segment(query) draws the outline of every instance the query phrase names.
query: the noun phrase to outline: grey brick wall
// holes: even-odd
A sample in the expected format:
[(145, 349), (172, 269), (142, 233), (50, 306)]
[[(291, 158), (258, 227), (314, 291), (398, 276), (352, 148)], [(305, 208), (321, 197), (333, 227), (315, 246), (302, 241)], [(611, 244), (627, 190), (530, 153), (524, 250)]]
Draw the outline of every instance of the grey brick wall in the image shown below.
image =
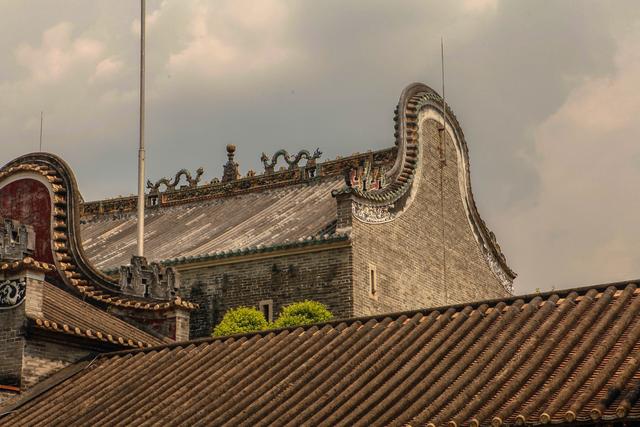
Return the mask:
[(182, 271), (181, 275), (185, 298), (200, 305), (200, 309), (191, 313), (190, 325), (191, 338), (209, 336), (215, 324), (229, 308), (240, 306), (253, 306), (257, 308), (259, 302), (265, 300), (273, 300), (273, 311), (276, 315), (283, 305), (306, 299), (310, 299), (324, 303), (338, 317), (347, 317), (352, 315), (351, 260), (351, 248), (335, 248), (318, 252), (298, 254), (232, 264), (214, 266), (191, 270)]
[(17, 307), (4, 310), (0, 310), (0, 384), (19, 387), (22, 373), (22, 360), (25, 342), (24, 336), (26, 327), (24, 309), (24, 304)]
[[(466, 216), (459, 185), (457, 157), (453, 143), (449, 138), (446, 142), (446, 164), (443, 175), (446, 260), (446, 287), (442, 280), (443, 259), (441, 199), (440, 184), (439, 124), (430, 119), (422, 125), (422, 155), (421, 178), (415, 198), (406, 211), (393, 221), (382, 224), (366, 224), (353, 219), (354, 315), (363, 315), (444, 305), (505, 296), (508, 294), (491, 271), (475, 239)], [(369, 269), (371, 264), (376, 267), (378, 283), (378, 292), (375, 298), (369, 295)]]
[(61, 344), (35, 339), (28, 339), (25, 344), (22, 374), (23, 387), (28, 388), (41, 381), (63, 368), (88, 355), (89, 351), (77, 348), (67, 344)]

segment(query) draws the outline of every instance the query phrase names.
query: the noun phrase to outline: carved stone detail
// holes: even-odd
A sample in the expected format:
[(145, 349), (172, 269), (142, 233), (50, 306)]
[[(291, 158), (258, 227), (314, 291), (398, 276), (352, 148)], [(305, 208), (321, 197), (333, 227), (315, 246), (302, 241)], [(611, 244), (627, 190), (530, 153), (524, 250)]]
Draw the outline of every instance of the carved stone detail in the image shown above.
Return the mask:
[(310, 175), (312, 178), (315, 174), (316, 164), (317, 159), (321, 157), (322, 153), (317, 147), (312, 156), (308, 150), (301, 150), (291, 158), (291, 156), (286, 150), (282, 149), (275, 152), (270, 161), (268, 156), (263, 152), (260, 159), (263, 163), (266, 175), (274, 173), (274, 170), (279, 158), (282, 157), (288, 165), (288, 169), (291, 170), (298, 168), (301, 160), (306, 159), (307, 161), (304, 167), (310, 171)]
[(129, 295), (165, 299), (176, 296), (180, 286), (180, 282), (179, 273), (172, 267), (164, 267), (159, 264), (154, 262), (148, 263), (145, 257), (133, 256), (130, 265), (120, 266), (120, 277), (119, 282), (122, 292)]
[(235, 145), (230, 144), (226, 146), (228, 160), (224, 167), (222, 182), (232, 181), (236, 180), (240, 178), (239, 165), (234, 160), (234, 154), (236, 149)]
[(9, 219), (5, 219), (0, 222), (0, 260), (10, 261), (11, 260), (22, 260), (24, 257), (33, 255), (35, 248), (35, 232), (32, 226), (28, 225), (22, 224), (17, 221)]
[(196, 176), (192, 177), (191, 173), (186, 169), (182, 169), (176, 173), (176, 174), (172, 182), (167, 178), (162, 178), (155, 183), (152, 183), (149, 179), (147, 182), (147, 188), (150, 189), (152, 194), (160, 192), (159, 188), (163, 185), (167, 188), (165, 191), (170, 192), (175, 191), (178, 184), (183, 176), (186, 177), (187, 185), (183, 187), (192, 188), (197, 187), (201, 177), (203, 175), (204, 171), (202, 167), (201, 167), (196, 170)]
[(17, 280), (7, 280), (0, 283), (0, 309), (7, 309), (15, 307), (22, 303), (24, 301), (26, 293), (26, 280), (24, 278)]
[(362, 204), (355, 201), (352, 205), (352, 212), (355, 218), (363, 222), (373, 224), (378, 224), (391, 221), (396, 217), (396, 213), (392, 212), (393, 205), (385, 205), (379, 206)]
[(361, 191), (370, 191), (382, 189), (386, 183), (385, 174), (385, 169), (381, 166), (372, 166), (370, 161), (364, 160), (356, 167), (347, 170), (345, 176), (345, 180), (348, 187), (355, 188)]

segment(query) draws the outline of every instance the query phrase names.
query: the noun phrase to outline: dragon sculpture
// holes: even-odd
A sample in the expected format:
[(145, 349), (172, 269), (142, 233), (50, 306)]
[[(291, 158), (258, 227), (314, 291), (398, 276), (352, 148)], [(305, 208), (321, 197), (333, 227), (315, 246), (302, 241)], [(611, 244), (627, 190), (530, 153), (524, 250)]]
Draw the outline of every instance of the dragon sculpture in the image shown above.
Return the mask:
[(265, 173), (268, 174), (274, 173), (274, 170), (279, 158), (283, 157), (285, 161), (288, 165), (288, 169), (291, 170), (299, 166), (299, 162), (303, 159), (307, 160), (305, 167), (310, 168), (314, 168), (316, 164), (316, 160), (321, 157), (322, 153), (317, 147), (312, 156), (308, 150), (302, 150), (292, 157), (287, 151), (283, 149), (276, 151), (269, 162), (269, 157), (263, 152), (260, 159), (262, 161), (265, 169)]
[(204, 171), (202, 167), (201, 167), (196, 170), (196, 176), (192, 177), (191, 173), (187, 169), (182, 169), (177, 172), (172, 182), (167, 178), (162, 178), (154, 184), (149, 179), (147, 182), (147, 188), (151, 190), (151, 192), (158, 192), (161, 185), (163, 185), (166, 187), (166, 191), (170, 192), (175, 191), (178, 184), (183, 176), (185, 177), (189, 188), (196, 187), (200, 181), (201, 176), (203, 175)]

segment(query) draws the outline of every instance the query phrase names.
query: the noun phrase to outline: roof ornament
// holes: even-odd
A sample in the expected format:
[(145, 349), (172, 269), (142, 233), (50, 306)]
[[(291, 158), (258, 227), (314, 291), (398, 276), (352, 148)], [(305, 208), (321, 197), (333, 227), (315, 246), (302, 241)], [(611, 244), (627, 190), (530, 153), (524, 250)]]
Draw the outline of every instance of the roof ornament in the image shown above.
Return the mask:
[(382, 166), (372, 166), (370, 160), (362, 160), (358, 166), (346, 170), (345, 178), (346, 184), (348, 187), (357, 189), (361, 191), (372, 191), (381, 189), (385, 184), (385, 175), (386, 169)]
[(25, 278), (6, 280), (0, 283), (0, 310), (16, 307), (24, 301), (26, 293), (26, 282)]
[(166, 299), (175, 297), (180, 287), (180, 280), (179, 273), (172, 267), (164, 267), (155, 262), (149, 263), (145, 257), (136, 256), (132, 256), (130, 265), (121, 266), (119, 283), (123, 293), (136, 296)]
[(307, 161), (304, 167), (310, 171), (309, 177), (314, 177), (316, 165), (316, 160), (321, 157), (322, 153), (317, 147), (312, 156), (308, 150), (300, 150), (292, 159), (288, 152), (283, 149), (276, 151), (269, 162), (269, 157), (263, 152), (260, 159), (263, 163), (266, 175), (274, 173), (274, 170), (279, 158), (283, 157), (288, 166), (288, 170), (292, 170), (299, 167), (299, 163), (302, 159), (306, 159)]
[(166, 187), (165, 191), (170, 192), (175, 191), (178, 184), (183, 176), (186, 178), (187, 184), (185, 187), (192, 188), (196, 187), (200, 181), (202, 174), (203, 176), (204, 171), (202, 167), (201, 167), (196, 170), (196, 176), (192, 177), (191, 173), (186, 169), (182, 169), (175, 174), (173, 181), (171, 181), (167, 178), (162, 178), (155, 183), (152, 183), (149, 179), (147, 182), (147, 188), (151, 190), (151, 193), (158, 193), (160, 186), (164, 185)]
[(228, 160), (224, 167), (222, 182), (232, 181), (240, 178), (239, 167), (238, 163), (234, 161), (234, 157), (236, 149), (236, 146), (232, 144), (228, 144), (226, 147)]
[(0, 222), (0, 260), (10, 261), (11, 260), (21, 260), (27, 256), (33, 256), (35, 249), (35, 232), (32, 226), (23, 224), (14, 220), (6, 218)]

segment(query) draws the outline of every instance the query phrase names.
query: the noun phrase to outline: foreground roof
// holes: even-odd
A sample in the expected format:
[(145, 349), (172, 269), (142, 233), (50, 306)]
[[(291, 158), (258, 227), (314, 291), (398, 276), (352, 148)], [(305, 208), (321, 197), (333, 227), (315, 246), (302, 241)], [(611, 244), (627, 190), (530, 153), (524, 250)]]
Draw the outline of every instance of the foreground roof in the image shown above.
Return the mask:
[(161, 344), (170, 340), (165, 341), (139, 329), (128, 323), (87, 303), (47, 282), (43, 282), (42, 315), (35, 316), (28, 315), (33, 320), (35, 328), (86, 338), (97, 341), (132, 347), (141, 347)]
[(71, 366), (27, 393), (19, 402), (0, 408), (0, 425), (48, 425), (54, 422), (69, 425), (97, 424), (104, 425), (150, 424), (201, 425), (480, 425), (570, 423), (597, 420), (640, 420), (640, 380), (638, 352), (640, 341), (640, 292), (634, 283), (626, 283), (567, 291), (368, 318), (353, 319), (301, 328), (182, 343), (150, 349), (113, 353)]

